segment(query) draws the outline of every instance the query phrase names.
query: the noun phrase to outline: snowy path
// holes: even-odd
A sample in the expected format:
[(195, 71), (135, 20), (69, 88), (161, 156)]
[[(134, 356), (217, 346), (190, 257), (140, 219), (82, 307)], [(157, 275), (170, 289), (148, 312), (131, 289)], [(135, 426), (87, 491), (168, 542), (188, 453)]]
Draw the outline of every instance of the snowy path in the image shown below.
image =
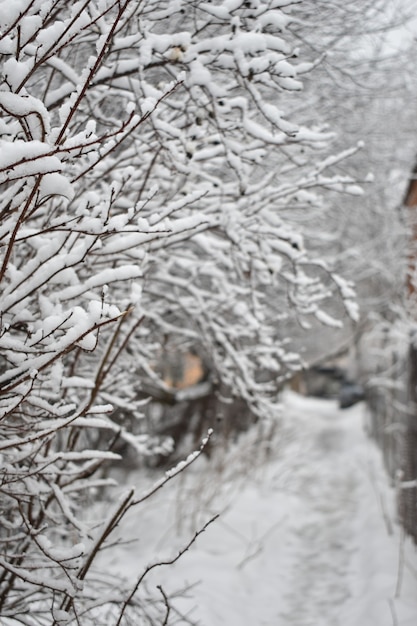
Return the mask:
[[(286, 401), (285, 426), (271, 439), (269, 462), (261, 461), (262, 454), (248, 446), (250, 434), (231, 455), (229, 468), (221, 478), (212, 473), (212, 468), (203, 464), (181, 478), (165, 497), (150, 503), (140, 516), (141, 541), (135, 554), (131, 548), (120, 555), (124, 572), (136, 576), (139, 563), (153, 560), (155, 550), (165, 556), (181, 546), (196, 526), (204, 524), (213, 512), (222, 511), (220, 519), (211, 526), (173, 568), (157, 571), (150, 585), (162, 584), (167, 594), (197, 582), (186, 598), (175, 600), (175, 609), (201, 626), (415, 626), (417, 622), (417, 563), (415, 551), (406, 543), (407, 555), (399, 597), (395, 598), (397, 583), (400, 532), (393, 519), (393, 497), (382, 469), (379, 454), (363, 433), (361, 406), (339, 412), (335, 402), (308, 400), (289, 394)], [(229, 479), (222, 491), (218, 488), (225, 474)], [(173, 618), (172, 624), (185, 624), (189, 622)], [(137, 532), (139, 522), (136, 517), (131, 523)]]
[(352, 466), (349, 456), (350, 447), (346, 431), (341, 425), (337, 426), (328, 423), (329, 419), (334, 420), (334, 414), (324, 416), (315, 416), (317, 433), (306, 445), (307, 466), (296, 471), (294, 478), (296, 482), (296, 493), (302, 500), (299, 519), (293, 519), (293, 527), (290, 531), (294, 544), (294, 558), (288, 576), (290, 590), (285, 597), (288, 608), (283, 615), (287, 623), (303, 626), (312, 625), (335, 626), (339, 624), (340, 607), (350, 598), (349, 579), (349, 567), (353, 551), (352, 540), (352, 522), (358, 506), (358, 477)]

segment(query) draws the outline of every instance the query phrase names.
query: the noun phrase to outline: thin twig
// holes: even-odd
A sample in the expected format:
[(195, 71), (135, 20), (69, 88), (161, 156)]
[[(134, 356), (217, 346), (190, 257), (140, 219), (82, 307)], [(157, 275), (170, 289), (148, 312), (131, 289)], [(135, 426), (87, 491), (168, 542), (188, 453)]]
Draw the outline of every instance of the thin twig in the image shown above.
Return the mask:
[(395, 599), (400, 597), (403, 578), (405, 557), (404, 553), (405, 533), (404, 528), (401, 528), (400, 540), (398, 560), (398, 566), (397, 579), (395, 593)]
[(132, 506), (142, 503), (149, 498), (166, 484), (194, 463), (201, 454), (207, 445), (212, 435), (213, 431), (209, 430), (207, 437), (203, 440), (199, 450), (191, 454), (186, 460), (181, 462), (175, 467), (164, 475), (164, 477), (158, 481), (147, 491), (139, 498), (132, 502)]
[(388, 602), (390, 609), (393, 622), (393, 626), (399, 626), (399, 624), (395, 608), (394, 600), (391, 597), (390, 599), (389, 597)]
[(162, 624), (162, 626), (167, 626), (170, 612), (170, 605), (168, 599), (168, 598), (161, 585), (158, 585), (157, 587), (161, 593), (163, 597), (164, 603), (166, 608), (166, 612), (164, 620)]
[(207, 528), (211, 524), (220, 516), (217, 514), (209, 520), (200, 530), (196, 531), (194, 535), (184, 548), (182, 548), (176, 556), (170, 559), (163, 561), (159, 561), (148, 566), (146, 568), (137, 581), (132, 590), (124, 602), (118, 619), (115, 626), (119, 626), (127, 608), (146, 576), (154, 569), (161, 566), (168, 566), (172, 565), (178, 561), (184, 553), (188, 551), (190, 547), (194, 544), (197, 539)]

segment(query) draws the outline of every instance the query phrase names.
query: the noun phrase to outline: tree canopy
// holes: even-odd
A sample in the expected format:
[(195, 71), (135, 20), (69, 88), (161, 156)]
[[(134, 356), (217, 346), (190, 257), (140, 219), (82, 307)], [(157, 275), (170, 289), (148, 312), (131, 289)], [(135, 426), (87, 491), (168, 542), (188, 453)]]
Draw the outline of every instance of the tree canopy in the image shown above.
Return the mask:
[(63, 0), (1, 0), (0, 171), (0, 321), (0, 449), (4, 469), (1, 491), (0, 613), (9, 625), (18, 613), (25, 624), (69, 623), (80, 615), (91, 624), (103, 608), (120, 620), (127, 610), (125, 589), (110, 605), (92, 572), (95, 557), (127, 510), (141, 500), (130, 491), (99, 526), (82, 517), (84, 498), (107, 481), (96, 474), (105, 462), (117, 457), (110, 444), (101, 451), (91, 446), (91, 433), (106, 429), (129, 443), (140, 455), (149, 452), (155, 442), (114, 419), (114, 409), (124, 410), (140, 421), (150, 384), (163, 392), (167, 385), (157, 367), (170, 348), (197, 352), (229, 397), (242, 399), (260, 419), (275, 415), (280, 386), (303, 362), (291, 347), (291, 328), (311, 321), (339, 328), (343, 307), (354, 320), (358, 317), (353, 286), (336, 272), (324, 256), (308, 249), (300, 227), (324, 209), (328, 191), (361, 194), (354, 176), (337, 167), (361, 148), (356, 141), (340, 151), (330, 148), (334, 136), (319, 116), (310, 115), (309, 124), (297, 121), (297, 108), (306, 106), (302, 79), (313, 73), (319, 59), (305, 58), (294, 30), (297, 0), (198, 2), (191, 0), (82, 0), (70, 4)]

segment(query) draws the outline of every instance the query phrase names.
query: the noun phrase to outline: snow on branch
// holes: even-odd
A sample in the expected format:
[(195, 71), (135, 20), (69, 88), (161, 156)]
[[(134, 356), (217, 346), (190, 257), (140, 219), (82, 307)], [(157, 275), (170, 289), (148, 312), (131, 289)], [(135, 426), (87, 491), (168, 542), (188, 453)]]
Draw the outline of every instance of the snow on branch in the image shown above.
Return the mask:
[[(129, 489), (104, 520), (89, 521), (89, 505), (101, 487), (110, 484), (105, 471), (128, 450), (140, 459), (152, 450), (164, 455), (173, 442), (156, 439), (147, 431), (148, 407), (167, 395), (175, 402), (193, 402), (216, 390), (227, 390), (227, 401), (242, 401), (258, 419), (275, 417), (282, 385), (302, 363), (291, 347), (291, 332), (300, 320), (316, 319), (333, 327), (342, 322), (327, 306), (337, 300), (355, 318), (354, 288), (309, 254), (298, 209), (299, 202), (320, 211), (329, 188), (357, 195), (356, 181), (337, 172), (339, 162), (356, 154), (356, 148), (328, 157), (332, 133), (319, 122), (310, 129), (299, 123), (289, 103), (303, 98), (301, 76), (313, 70), (316, 63), (299, 60), (290, 29), (292, 1), (219, 3), (158, 0), (81, 0), (70, 4), (65, 0), (0, 0), (0, 341), (0, 449), (2, 468), (0, 615), (36, 613), (32, 624), (59, 624), (80, 619), (91, 625), (99, 618), (103, 592), (92, 574), (97, 556), (130, 507), (139, 504), (194, 462), (201, 450), (163, 476), (150, 491), (138, 497)], [(170, 387), (167, 354), (172, 346), (198, 363), (198, 386), (191, 390)], [(130, 595), (127, 590), (118, 599), (119, 622), (143, 575)]]

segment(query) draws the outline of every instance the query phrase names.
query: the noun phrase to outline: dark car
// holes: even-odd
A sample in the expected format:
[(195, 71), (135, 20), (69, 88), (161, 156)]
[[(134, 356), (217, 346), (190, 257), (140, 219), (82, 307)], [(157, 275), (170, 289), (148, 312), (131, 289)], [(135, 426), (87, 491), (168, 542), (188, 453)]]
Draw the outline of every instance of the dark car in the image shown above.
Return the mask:
[(364, 390), (362, 386), (356, 383), (352, 382), (343, 382), (340, 388), (339, 397), (339, 405), (341, 409), (345, 409), (350, 407), (363, 400), (364, 398)]

